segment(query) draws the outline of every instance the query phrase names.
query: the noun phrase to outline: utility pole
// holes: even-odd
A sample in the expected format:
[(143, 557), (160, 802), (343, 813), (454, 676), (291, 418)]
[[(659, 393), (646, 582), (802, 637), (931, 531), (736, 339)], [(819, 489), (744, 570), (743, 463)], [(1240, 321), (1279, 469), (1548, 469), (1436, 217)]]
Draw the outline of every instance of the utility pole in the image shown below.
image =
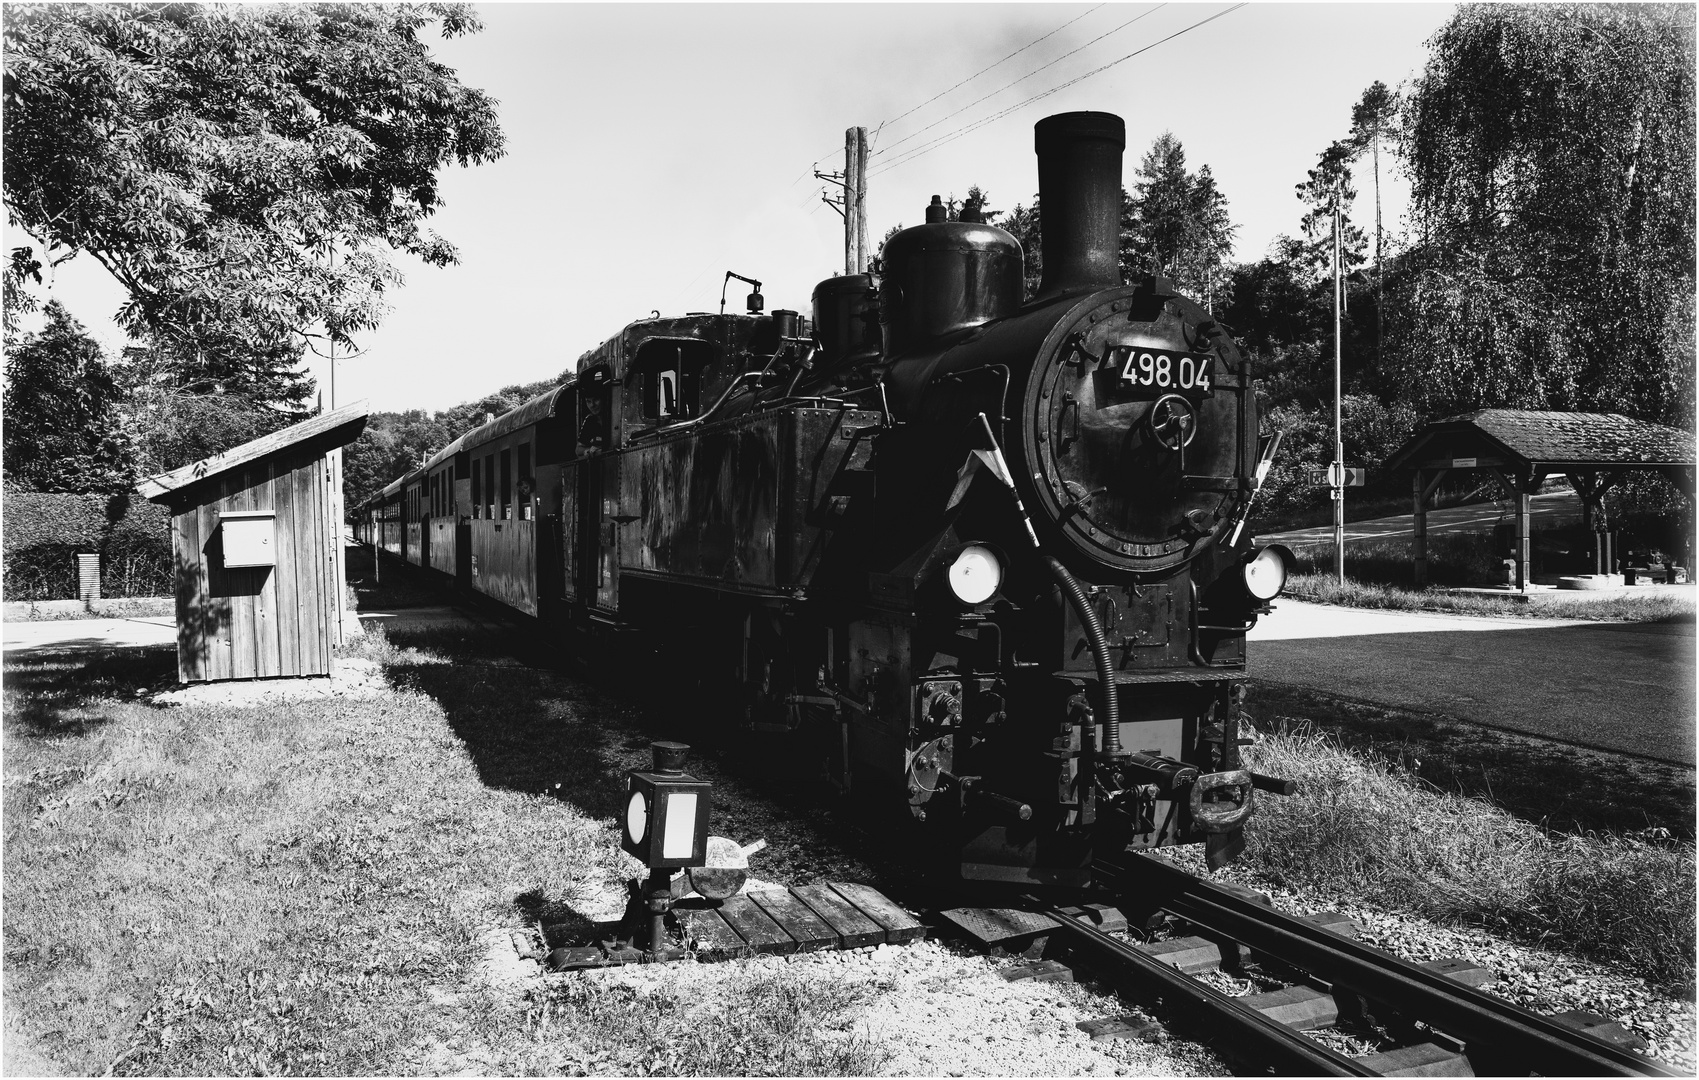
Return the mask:
[(868, 246), (865, 199), (866, 195), (866, 174), (868, 155), (866, 127), (853, 127), (846, 130), (845, 143), (845, 275), (866, 273), (870, 256)]
[(853, 127), (845, 130), (845, 168), (843, 173), (820, 173), (816, 167), (814, 177), (839, 185), (845, 191), (841, 201), (822, 194), (822, 201), (840, 213), (845, 223), (845, 242), (844, 274), (851, 275), (866, 273), (872, 254), (867, 237), (866, 210), (866, 175), (868, 155), (866, 127)]
[(1345, 568), (1344, 503), (1345, 477), (1343, 458), (1341, 393), (1342, 320), (1341, 227), (1340, 187), (1336, 186), (1333, 212), (1333, 258), (1335, 337), (1334, 376), (1334, 403), (1335, 457), (1330, 477), (1332, 490), (1336, 573), (1338, 584), (1342, 587), (1345, 581)]

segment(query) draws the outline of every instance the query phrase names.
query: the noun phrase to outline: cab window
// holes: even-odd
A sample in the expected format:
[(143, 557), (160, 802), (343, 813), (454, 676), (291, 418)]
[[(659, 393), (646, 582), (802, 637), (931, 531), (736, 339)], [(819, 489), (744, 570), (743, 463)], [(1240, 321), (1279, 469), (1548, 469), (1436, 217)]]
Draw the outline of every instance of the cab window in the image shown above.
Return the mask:
[(634, 354), (632, 370), (636, 373), (640, 391), (640, 410), (643, 419), (665, 423), (697, 417), (701, 411), (701, 371), (715, 354), (715, 347), (706, 342), (657, 340), (643, 343)]

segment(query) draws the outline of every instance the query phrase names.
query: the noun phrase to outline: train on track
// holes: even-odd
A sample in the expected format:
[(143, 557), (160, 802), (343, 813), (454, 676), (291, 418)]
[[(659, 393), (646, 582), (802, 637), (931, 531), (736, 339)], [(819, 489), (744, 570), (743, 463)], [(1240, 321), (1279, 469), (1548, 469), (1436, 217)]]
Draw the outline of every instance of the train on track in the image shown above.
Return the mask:
[(1009, 233), (978, 220), (949, 221), (935, 197), (925, 222), (888, 239), (879, 275), (834, 276), (814, 288), (811, 314), (765, 309), (758, 282), (745, 312), (638, 320), (579, 358), (573, 378), (457, 439), (358, 509), (360, 537), (449, 587), (570, 634), (640, 632), (676, 679), (693, 680), (757, 736), (794, 749), (797, 769), (823, 768), (832, 783), (912, 817), (933, 865), (966, 882), (1088, 885), (1094, 854), (1202, 842), (1213, 866), (1237, 855), (1257, 787), (1279, 788), (1241, 767), (1239, 719), (1246, 671), (1246, 632), (1283, 587), (1290, 553), (1249, 543), (1245, 518), (1279, 439), (1260, 435), (1251, 373), (1225, 328), (1159, 276), (1123, 283), (1118, 261), (1125, 126), (1119, 116), (1085, 111), (1047, 117), (1035, 126), (1042, 212), (1041, 286), (1025, 298), (1023, 249)]

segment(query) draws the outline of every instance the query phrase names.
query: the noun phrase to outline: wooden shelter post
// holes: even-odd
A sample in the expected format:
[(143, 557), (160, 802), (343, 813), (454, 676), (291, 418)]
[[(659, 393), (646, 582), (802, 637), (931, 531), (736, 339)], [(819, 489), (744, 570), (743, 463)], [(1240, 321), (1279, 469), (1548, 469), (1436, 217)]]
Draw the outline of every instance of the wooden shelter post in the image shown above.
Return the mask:
[(1418, 589), (1425, 587), (1427, 574), (1426, 527), (1426, 502), (1423, 484), (1424, 474), (1422, 469), (1418, 468), (1414, 471), (1412, 487), (1413, 507), (1413, 559), (1414, 587)]
[(1434, 468), (1430, 474), (1419, 466), (1415, 471), (1412, 490), (1413, 502), (1413, 529), (1414, 587), (1425, 588), (1427, 577), (1426, 510), (1433, 494), (1450, 469)]

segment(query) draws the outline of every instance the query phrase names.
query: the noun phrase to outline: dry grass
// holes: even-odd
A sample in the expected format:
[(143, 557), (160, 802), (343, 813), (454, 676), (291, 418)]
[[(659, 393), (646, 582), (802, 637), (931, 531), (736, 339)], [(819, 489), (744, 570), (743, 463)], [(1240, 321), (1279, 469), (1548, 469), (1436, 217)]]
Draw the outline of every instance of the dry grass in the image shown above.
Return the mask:
[(890, 1049), (876, 1045), (854, 1023), (855, 1012), (885, 989), (872, 980), (818, 967), (791, 969), (724, 968), (710, 973), (676, 966), (662, 970), (651, 984), (608, 982), (589, 976), (534, 989), (525, 1000), (490, 1017), (530, 1044), (517, 1062), (522, 1072), (541, 1075), (714, 1076), (835, 1076), (876, 1074), (892, 1058)]
[(1663, 840), (1656, 829), (1642, 835), (1566, 835), (1549, 833), (1486, 802), (1439, 792), (1385, 759), (1354, 755), (1329, 736), (1302, 727), (1292, 733), (1263, 735), (1247, 755), (1254, 769), (1298, 781), (1297, 796), (1263, 800), (1256, 828), (1251, 831), (1245, 868), (1278, 883), (1325, 889), (1440, 920), (1480, 926), (1521, 939), (1560, 947), (1619, 967), (1672, 990), (1691, 994), (1695, 971), (1695, 855), (1692, 843)]

